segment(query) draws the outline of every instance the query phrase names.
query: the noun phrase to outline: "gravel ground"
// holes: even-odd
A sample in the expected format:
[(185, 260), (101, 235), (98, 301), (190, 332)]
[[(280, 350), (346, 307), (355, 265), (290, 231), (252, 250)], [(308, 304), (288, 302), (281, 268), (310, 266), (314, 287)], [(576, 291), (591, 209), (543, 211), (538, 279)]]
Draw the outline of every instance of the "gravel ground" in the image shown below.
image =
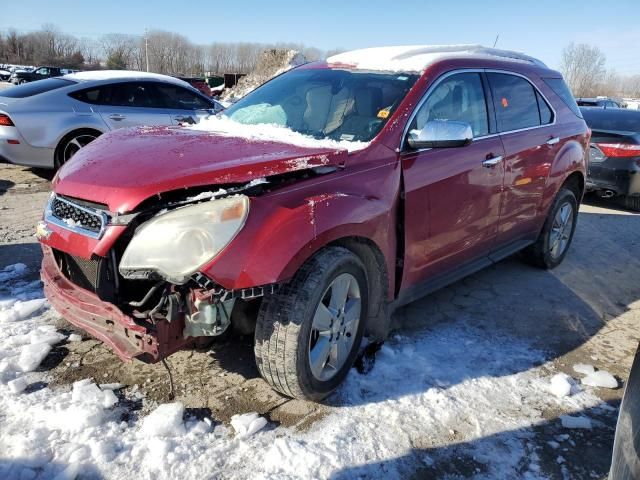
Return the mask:
[[(576, 376), (571, 367), (577, 363), (589, 363), (613, 373), (624, 385), (638, 343), (640, 319), (640, 261), (637, 256), (639, 248), (640, 215), (613, 208), (604, 202), (583, 204), (573, 245), (564, 263), (551, 273), (527, 267), (516, 258), (511, 258), (412, 304), (396, 313), (394, 321), (401, 335), (412, 335), (462, 315), (472, 316), (482, 330), (507, 329), (514, 337), (524, 339), (547, 354), (555, 369)], [(181, 352), (169, 358), (179, 400), (194, 411), (203, 411), (220, 421), (227, 421), (232, 414), (256, 411), (274, 422), (304, 430), (333, 410), (332, 399), (324, 405), (287, 399), (273, 392), (260, 377), (254, 364), (251, 337), (216, 343), (208, 352)], [(50, 174), (0, 163), (0, 268), (18, 262), (26, 263), (35, 279), (41, 255), (32, 233), (48, 194)], [(106, 347), (85, 336), (83, 341), (64, 344), (54, 349), (45, 362), (53, 386), (91, 377), (102, 383), (119, 382), (141, 389), (149, 400), (148, 405), (167, 401), (169, 397), (167, 374), (162, 366), (120, 362)], [(576, 434), (574, 448), (564, 453), (566, 467), (561, 474), (554, 465), (557, 453), (546, 444), (561, 432), (558, 419), (561, 412), (552, 409), (542, 412), (547, 422), (532, 429), (543, 466), (551, 478), (604, 478), (608, 470), (617, 410), (623, 391), (598, 389), (598, 397), (614, 408), (600, 417), (597, 428)], [(451, 442), (452, 448), (465, 443), (466, 432), (456, 432), (460, 435)], [(451, 472), (452, 465), (435, 465), (435, 475)], [(473, 476), (473, 469), (467, 475), (462, 465), (453, 467), (461, 477)], [(464, 356), (464, 346), (452, 353)], [(60, 328), (71, 328), (61, 320)]]

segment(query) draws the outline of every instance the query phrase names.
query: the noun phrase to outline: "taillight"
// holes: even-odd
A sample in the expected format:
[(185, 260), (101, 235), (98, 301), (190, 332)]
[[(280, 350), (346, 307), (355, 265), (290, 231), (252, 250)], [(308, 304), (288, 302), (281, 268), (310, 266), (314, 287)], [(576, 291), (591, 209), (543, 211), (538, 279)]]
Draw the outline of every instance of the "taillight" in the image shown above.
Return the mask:
[(629, 157), (640, 156), (640, 145), (630, 144), (597, 143), (598, 148), (603, 152), (605, 156), (610, 157)]
[(4, 114), (0, 114), (0, 126), (14, 126), (14, 124), (8, 115)]

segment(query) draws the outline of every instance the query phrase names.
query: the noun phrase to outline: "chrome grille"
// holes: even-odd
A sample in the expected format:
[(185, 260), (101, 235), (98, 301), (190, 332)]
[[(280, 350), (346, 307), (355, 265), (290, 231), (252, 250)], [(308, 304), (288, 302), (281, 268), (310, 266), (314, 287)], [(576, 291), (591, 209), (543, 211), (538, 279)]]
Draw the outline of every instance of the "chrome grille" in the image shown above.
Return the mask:
[(103, 232), (107, 222), (107, 217), (105, 213), (100, 211), (81, 206), (63, 197), (53, 195), (49, 202), (47, 209), (47, 220), (52, 222), (60, 226), (95, 238), (99, 238)]

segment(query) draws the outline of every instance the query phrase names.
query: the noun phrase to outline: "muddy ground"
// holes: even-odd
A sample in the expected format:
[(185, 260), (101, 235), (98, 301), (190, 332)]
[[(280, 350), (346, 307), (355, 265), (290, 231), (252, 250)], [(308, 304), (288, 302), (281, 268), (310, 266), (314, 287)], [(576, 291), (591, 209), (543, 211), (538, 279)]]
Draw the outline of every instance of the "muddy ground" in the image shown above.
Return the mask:
[[(640, 328), (640, 216), (593, 199), (582, 206), (573, 246), (564, 263), (551, 273), (527, 267), (515, 256), (406, 307), (394, 314), (394, 324), (405, 335), (462, 314), (472, 315), (482, 329), (507, 328), (516, 336), (525, 338), (547, 353), (558, 370), (571, 374), (574, 363), (589, 363), (611, 372), (624, 384), (638, 343)], [(176, 397), (197, 415), (209, 416), (224, 423), (235, 413), (257, 411), (274, 422), (304, 430), (333, 409), (331, 397), (324, 405), (284, 398), (272, 391), (260, 377), (254, 363), (251, 338), (232, 338), (216, 342), (208, 351), (179, 352), (168, 359), (175, 386)], [(124, 383), (129, 392), (139, 390), (151, 401), (145, 402), (144, 410), (170, 399), (169, 376), (162, 364), (123, 363), (99, 342), (84, 336), (83, 341), (66, 343), (55, 348), (44, 362), (52, 387), (91, 377), (100, 383)], [(0, 267), (19, 262), (27, 264), (32, 275), (36, 277), (41, 256), (33, 231), (48, 195), (50, 173), (0, 163)], [(566, 454), (570, 478), (603, 478), (608, 470), (617, 409), (623, 392), (619, 390), (598, 389), (598, 396), (614, 407), (598, 427), (578, 434), (575, 448)], [(557, 423), (558, 412), (548, 411), (543, 415), (551, 421), (535, 431), (543, 460), (547, 441), (560, 433)], [(548, 451), (549, 462), (555, 461), (554, 451)], [(60, 328), (72, 328), (60, 319)]]

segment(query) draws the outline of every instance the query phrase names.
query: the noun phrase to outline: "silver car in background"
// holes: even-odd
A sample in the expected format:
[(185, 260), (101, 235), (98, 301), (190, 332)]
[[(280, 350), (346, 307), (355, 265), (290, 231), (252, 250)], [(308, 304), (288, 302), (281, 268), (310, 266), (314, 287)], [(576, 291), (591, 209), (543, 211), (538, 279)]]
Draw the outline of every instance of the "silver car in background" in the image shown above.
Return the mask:
[(161, 126), (197, 123), (200, 119), (223, 109), (219, 103), (205, 96), (186, 82), (170, 76), (140, 72), (118, 71), (94, 71), (76, 73), (29, 83), (0, 91), (0, 157), (12, 163), (41, 168), (58, 168), (80, 149), (103, 133), (119, 128), (137, 126)]

